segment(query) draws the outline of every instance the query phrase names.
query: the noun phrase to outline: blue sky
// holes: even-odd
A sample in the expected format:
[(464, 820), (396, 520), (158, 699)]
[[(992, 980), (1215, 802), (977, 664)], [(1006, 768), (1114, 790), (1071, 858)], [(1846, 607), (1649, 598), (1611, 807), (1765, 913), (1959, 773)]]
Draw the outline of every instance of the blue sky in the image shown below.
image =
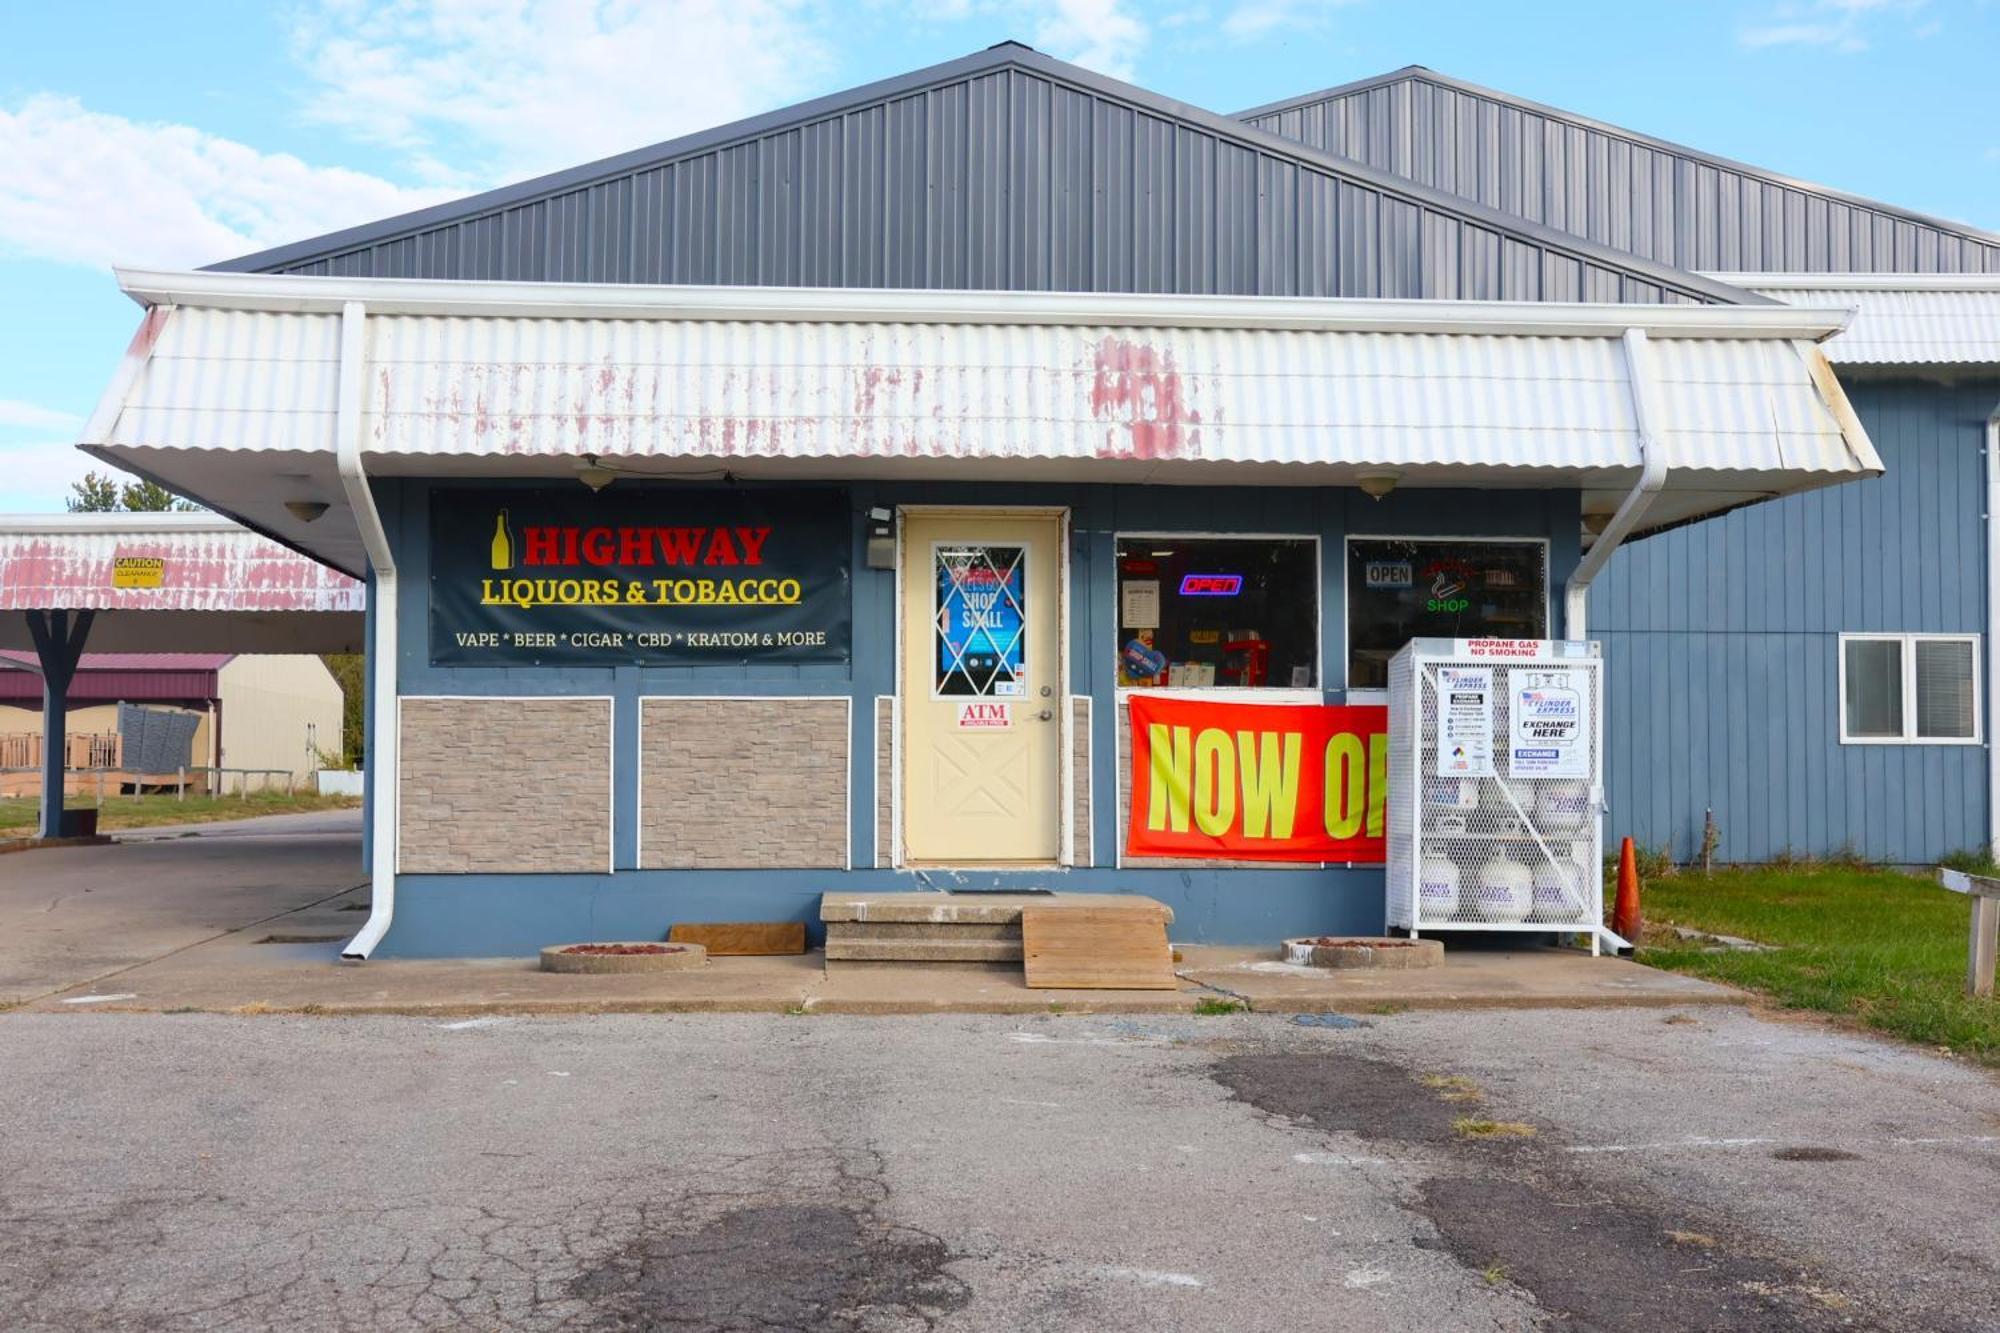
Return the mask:
[(42, 4), (8, 0), (0, 15), (0, 367), (0, 510), (55, 510), (86, 462), (69, 447), (138, 319), (108, 273), (113, 262), (191, 267), (695, 130), (964, 54), (1009, 38), (1222, 113), (1413, 63), (1855, 193), (2000, 231), (2000, 125), (1990, 94), (2000, 43), (2000, 5), (1982, 0), (1697, 0), (1670, 5), (1314, 0), (1191, 0), (1152, 6), (1125, 0), (874, 0), (842, 5), (789, 0), (444, 0)]

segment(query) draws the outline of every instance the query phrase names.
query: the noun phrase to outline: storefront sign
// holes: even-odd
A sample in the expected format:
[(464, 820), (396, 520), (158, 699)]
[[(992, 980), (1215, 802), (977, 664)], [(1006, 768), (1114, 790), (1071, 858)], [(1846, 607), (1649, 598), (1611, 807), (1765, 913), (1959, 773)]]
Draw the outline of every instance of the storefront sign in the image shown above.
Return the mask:
[(716, 664), (746, 661), (845, 662), (849, 656), (851, 522), (845, 495), (829, 490), (663, 489), (633, 486), (592, 493), (579, 486), (557, 490), (436, 490), (431, 501), (431, 659), (436, 665), (507, 665)]
[(1438, 667), (1436, 684), (1439, 730), (1436, 773), (1440, 776), (1493, 776), (1493, 733), (1494, 717), (1492, 668)]
[(1568, 670), (1516, 670), (1510, 674), (1512, 687), (1510, 776), (1583, 779), (1591, 776), (1589, 716), (1585, 705), (1587, 682), (1581, 672)]
[(1298, 861), (1383, 862), (1388, 754), (1387, 709), (1379, 706), (1257, 705), (1136, 695), (1129, 699), (1132, 763), (1127, 852), (1133, 856)]

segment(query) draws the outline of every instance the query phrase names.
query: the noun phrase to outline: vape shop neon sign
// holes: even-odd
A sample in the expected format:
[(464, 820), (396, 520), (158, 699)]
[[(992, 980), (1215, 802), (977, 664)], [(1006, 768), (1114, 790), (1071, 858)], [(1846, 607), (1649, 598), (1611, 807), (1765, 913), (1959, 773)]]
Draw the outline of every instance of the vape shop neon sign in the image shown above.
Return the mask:
[(1179, 590), (1180, 595), (1186, 597), (1236, 597), (1242, 592), (1243, 576), (1235, 574), (1186, 574), (1182, 579)]

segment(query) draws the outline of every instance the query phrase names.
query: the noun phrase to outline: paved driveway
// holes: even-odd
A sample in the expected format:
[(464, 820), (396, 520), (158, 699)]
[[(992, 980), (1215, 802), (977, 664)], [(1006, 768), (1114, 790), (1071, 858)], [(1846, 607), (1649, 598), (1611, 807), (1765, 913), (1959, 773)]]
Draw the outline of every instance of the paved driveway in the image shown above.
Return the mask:
[(29, 851), (0, 856), (0, 1004), (23, 1002), (77, 985), (106, 980), (129, 968), (346, 891), (366, 880), (361, 863), (359, 810), (264, 817), (188, 828), (137, 831), (115, 845)]
[[(1382, 1015), (1338, 1030), (1260, 1014), (1227, 1018), (630, 1016), (458, 1020), (18, 1012), (0, 1016), (9, 1077), (0, 1080), (0, 1325), (10, 1329), (114, 1328), (1131, 1330), (1990, 1329), (2000, 1325), (2000, 1102), (1991, 1076), (1923, 1053), (1724, 1008), (1693, 1012), (1560, 1010)], [(1469, 1137), (1458, 1121), (1516, 1122), (1517, 1136)]]

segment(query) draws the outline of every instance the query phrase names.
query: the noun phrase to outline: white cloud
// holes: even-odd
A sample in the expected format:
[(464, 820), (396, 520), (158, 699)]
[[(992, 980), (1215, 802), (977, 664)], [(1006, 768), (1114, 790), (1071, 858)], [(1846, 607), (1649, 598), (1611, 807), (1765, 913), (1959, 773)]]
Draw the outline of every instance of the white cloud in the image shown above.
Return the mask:
[(82, 453), (70, 443), (50, 440), (27, 443), (0, 443), (0, 512), (62, 512), (73, 485), (89, 470), (110, 471), (122, 479), (125, 475)]
[(1899, 19), (1910, 24), (1912, 34), (1924, 38), (1937, 32), (1937, 22), (1915, 23), (1928, 0), (1787, 0), (1774, 9), (1768, 19), (1739, 29), (1738, 44), (1752, 50), (1788, 46), (1814, 47), (1850, 54), (1866, 50), (1880, 26)]
[(1054, 56), (1128, 82), (1136, 79), (1136, 64), (1149, 39), (1148, 27), (1118, 0), (1055, 0), (1033, 7), (1033, 44)]
[(1236, 42), (1251, 42), (1273, 35), (1318, 28), (1324, 25), (1328, 11), (1358, 2), (1355, 0), (1240, 0), (1223, 17), (1220, 27), (1223, 35)]
[(180, 124), (144, 123), (88, 110), (73, 98), (36, 94), (11, 109), (0, 105), (0, 253), (99, 266), (118, 264), (197, 265), (386, 216), (449, 198), (449, 191), (411, 190), (365, 173), (311, 165), (290, 154), (266, 152)]
[(559, 168), (713, 126), (794, 100), (828, 62), (810, 16), (793, 0), (689, 0), (669, 5), (640, 0), (406, 0), (378, 7), (351, 0), (319, 0), (297, 16), (292, 35), (295, 56), (315, 87), (305, 102), (308, 117), (400, 152), (423, 178), (470, 188)]
[(20, 400), (0, 399), (0, 428), (17, 428), (40, 431), (74, 429), (81, 424), (80, 419), (72, 413)]

